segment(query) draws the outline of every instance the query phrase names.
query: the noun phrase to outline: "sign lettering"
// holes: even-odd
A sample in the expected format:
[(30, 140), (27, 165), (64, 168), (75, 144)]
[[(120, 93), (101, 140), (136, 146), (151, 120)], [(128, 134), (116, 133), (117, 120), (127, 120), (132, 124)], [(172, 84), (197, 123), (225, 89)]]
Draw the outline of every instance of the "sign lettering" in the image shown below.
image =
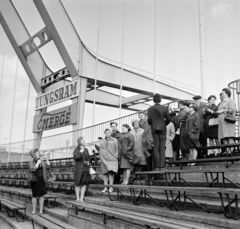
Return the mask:
[(76, 80), (67, 85), (62, 86), (64, 87), (58, 88), (56, 89), (43, 94), (36, 97), (35, 102), (35, 110), (38, 110), (48, 106), (56, 104), (78, 96), (79, 94), (79, 80)]
[(44, 114), (34, 116), (33, 133), (34, 131), (34, 133), (51, 129), (53, 129), (69, 125), (76, 124), (77, 122), (77, 104), (73, 104), (73, 105), (58, 109), (54, 111), (49, 112)]

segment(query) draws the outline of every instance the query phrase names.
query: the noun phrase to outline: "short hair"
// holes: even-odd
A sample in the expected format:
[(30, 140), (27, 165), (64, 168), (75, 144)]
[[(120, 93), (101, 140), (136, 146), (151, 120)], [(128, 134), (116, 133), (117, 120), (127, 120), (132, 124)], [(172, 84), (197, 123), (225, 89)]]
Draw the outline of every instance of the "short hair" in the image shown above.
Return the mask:
[(191, 103), (190, 102), (186, 100), (186, 102), (185, 100), (183, 105), (189, 107), (189, 106)]
[(191, 102), (189, 105), (191, 104), (195, 112), (198, 108), (198, 104), (194, 102)]
[(125, 124), (121, 125), (128, 129), (128, 132), (132, 131), (131, 130), (130, 126), (127, 124)]
[(143, 114), (143, 115), (147, 115), (147, 112), (145, 111), (140, 111), (139, 110), (138, 115)]
[(98, 140), (102, 140), (103, 138), (102, 137), (98, 137)]
[(227, 97), (231, 97), (231, 93), (230, 89), (226, 88), (223, 88), (222, 91), (223, 91), (229, 96)]
[(133, 128), (136, 121), (137, 122), (139, 123), (140, 122), (139, 119), (134, 119), (131, 121), (132, 123)]
[(82, 140), (84, 138), (81, 136), (77, 138), (77, 142)]
[(180, 101), (177, 103), (180, 104), (184, 105), (184, 100)]
[(106, 131), (110, 131), (111, 133), (111, 130), (107, 128), (104, 130), (104, 134)]
[(110, 123), (110, 127), (111, 126), (114, 124), (116, 124), (117, 127), (118, 125), (118, 123), (114, 121)]
[(161, 99), (161, 95), (159, 93), (155, 93), (153, 97), (153, 102), (156, 103), (160, 103), (162, 98)]
[(211, 95), (208, 97), (208, 101), (212, 99), (213, 97), (216, 101), (216, 96), (215, 95)]

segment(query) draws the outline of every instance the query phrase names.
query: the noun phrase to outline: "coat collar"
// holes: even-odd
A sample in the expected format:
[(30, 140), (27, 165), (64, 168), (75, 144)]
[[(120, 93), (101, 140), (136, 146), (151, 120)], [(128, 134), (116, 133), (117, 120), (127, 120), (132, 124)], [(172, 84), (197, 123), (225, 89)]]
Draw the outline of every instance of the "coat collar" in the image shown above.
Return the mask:
[(147, 119), (144, 119), (140, 121), (141, 125), (145, 124), (147, 121)]

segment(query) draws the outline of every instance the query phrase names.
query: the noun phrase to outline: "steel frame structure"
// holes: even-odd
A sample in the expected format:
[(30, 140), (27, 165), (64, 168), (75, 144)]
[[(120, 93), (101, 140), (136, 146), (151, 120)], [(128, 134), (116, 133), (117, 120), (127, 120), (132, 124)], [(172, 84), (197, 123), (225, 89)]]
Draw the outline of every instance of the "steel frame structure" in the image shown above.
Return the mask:
[[(90, 89), (93, 86), (96, 74), (98, 88), (105, 86), (119, 89), (120, 78), (121, 76), (122, 89), (137, 93), (137, 95), (127, 98), (123, 98), (121, 104), (124, 109), (135, 110), (144, 110), (150, 107), (142, 102), (147, 101), (152, 95), (153, 79), (113, 65), (99, 59), (88, 50), (79, 36), (63, 4), (60, 0), (53, 0), (49, 1), (43, 0), (33, 0), (36, 7), (45, 25), (42, 29), (31, 37), (15, 7), (11, 0), (2, 0), (0, 3), (0, 22), (23, 66), (38, 95), (42, 93), (47, 92), (68, 82), (65, 78), (71, 77), (74, 80), (80, 78), (80, 92), (78, 97), (71, 101), (78, 104), (78, 117), (77, 124), (73, 125), (73, 131), (82, 128), (84, 113), (85, 102), (93, 102), (95, 96), (96, 98), (96, 104), (118, 107), (120, 102), (119, 96), (102, 90), (96, 90), (96, 97)], [(66, 67), (54, 73), (47, 65), (40, 53), (39, 49), (51, 41), (53, 41)], [(163, 98), (171, 100), (186, 99), (191, 99), (192, 94), (160, 82), (156, 81), (155, 89), (162, 94)], [(35, 133), (34, 139), (39, 139), (34, 142), (33, 148), (39, 148), (43, 132)], [(48, 108), (45, 108), (40, 110), (36, 111), (36, 115), (46, 113)], [(96, 61), (96, 57), (98, 62), (98, 67), (95, 74), (94, 68)], [(73, 141), (76, 142), (76, 136), (73, 136)], [(36, 43), (36, 38), (40, 43)]]

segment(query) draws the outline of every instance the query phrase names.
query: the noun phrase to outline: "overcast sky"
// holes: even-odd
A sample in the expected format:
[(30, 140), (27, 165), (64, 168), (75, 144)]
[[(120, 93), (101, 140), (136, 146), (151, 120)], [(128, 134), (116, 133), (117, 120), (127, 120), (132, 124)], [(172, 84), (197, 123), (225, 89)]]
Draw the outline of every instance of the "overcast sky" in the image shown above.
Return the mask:
[[(157, 0), (157, 23), (156, 27), (157, 47), (156, 51), (157, 55), (156, 68), (157, 74), (192, 86), (200, 88), (200, 59), (198, 9), (198, 0)], [(218, 95), (222, 88), (227, 86), (229, 82), (239, 78), (240, 72), (240, 0), (200, 0), (203, 62), (203, 72), (205, 83), (205, 89)], [(154, 5), (154, 0), (126, 0), (124, 52), (123, 62), (128, 65), (148, 71), (153, 73)], [(14, 81), (16, 69), (17, 57), (1, 26), (0, 27), (0, 69), (2, 71), (3, 53), (6, 53), (3, 71), (2, 86), (0, 101), (0, 143), (9, 142), (13, 95)], [(121, 49), (123, 6), (123, 0), (102, 0), (102, 7), (100, 25), (99, 54), (115, 61), (121, 61)], [(84, 43), (95, 52), (97, 44), (97, 36), (99, 0), (62, 0), (63, 3)], [(24, 125), (28, 82), (28, 77), (19, 62), (18, 69), (16, 99), (14, 111), (12, 142), (23, 140)], [(37, 32), (45, 26), (32, 0), (12, 0), (31, 35)], [(55, 71), (65, 67), (53, 43), (51, 42), (39, 50), (51, 69)], [(32, 129), (34, 110), (34, 101), (36, 94), (31, 85), (26, 139), (33, 139)], [(118, 117), (118, 109), (97, 107), (96, 123)], [(84, 119), (84, 126), (92, 125), (88, 114)], [(86, 104), (86, 113), (91, 115), (92, 109), (92, 104)], [(109, 115), (100, 115), (103, 110)], [(55, 132), (48, 131), (45, 136)], [(125, 115), (131, 113), (126, 110)]]

